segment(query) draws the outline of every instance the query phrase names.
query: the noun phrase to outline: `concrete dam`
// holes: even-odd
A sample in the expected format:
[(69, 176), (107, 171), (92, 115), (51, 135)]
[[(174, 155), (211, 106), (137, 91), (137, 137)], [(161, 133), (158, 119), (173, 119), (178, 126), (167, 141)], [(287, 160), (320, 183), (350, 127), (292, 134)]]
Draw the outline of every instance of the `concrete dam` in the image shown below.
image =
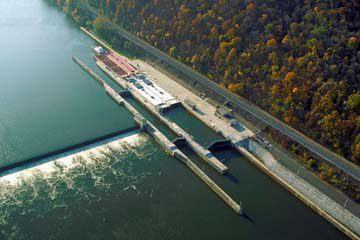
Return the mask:
[(45, 159), (57, 156), (58, 155), (78, 149), (90, 145), (112, 138), (139, 130), (139, 127), (135, 126), (129, 128), (108, 134), (78, 143), (69, 146), (56, 150), (43, 154), (12, 164), (0, 167), (0, 176), (6, 175), (8, 171), (15, 170), (13, 169), (20, 168), (25, 168), (34, 166), (38, 164), (42, 164), (40, 162)]

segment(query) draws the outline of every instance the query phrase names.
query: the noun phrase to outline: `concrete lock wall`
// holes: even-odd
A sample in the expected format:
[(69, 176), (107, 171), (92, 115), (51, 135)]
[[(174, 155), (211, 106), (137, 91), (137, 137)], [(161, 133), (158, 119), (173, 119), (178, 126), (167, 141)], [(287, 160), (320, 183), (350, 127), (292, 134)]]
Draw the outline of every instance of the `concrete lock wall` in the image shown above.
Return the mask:
[(239, 204), (238, 204), (199, 168), (184, 154), (164, 135), (154, 126), (148, 121), (136, 110), (125, 100), (119, 95), (117, 96), (112, 93), (116, 92), (108, 85), (104, 81), (88, 68), (79, 60), (75, 61), (92, 75), (95, 79), (99, 80), (100, 79), (99, 83), (102, 84), (105, 90), (110, 93), (109, 96), (115, 101), (120, 104), (120, 103), (128, 109), (134, 116), (134, 118), (139, 125), (141, 125), (142, 129), (150, 134), (155, 140), (161, 146), (174, 157), (179, 160), (183, 163), (191, 170), (204, 182), (228, 205), (238, 214), (242, 214), (242, 210)]

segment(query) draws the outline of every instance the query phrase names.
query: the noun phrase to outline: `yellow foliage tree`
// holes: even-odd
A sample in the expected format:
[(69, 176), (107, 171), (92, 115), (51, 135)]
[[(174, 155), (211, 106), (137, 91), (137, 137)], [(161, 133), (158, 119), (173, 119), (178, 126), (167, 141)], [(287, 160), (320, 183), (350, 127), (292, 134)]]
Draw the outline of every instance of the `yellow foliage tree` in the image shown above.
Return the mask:
[(281, 43), (284, 45), (286, 45), (287, 44), (289, 39), (288, 40), (288, 35), (285, 35), (284, 38), (283, 38)]
[(236, 55), (237, 51), (235, 48), (232, 48), (229, 53), (226, 59), (226, 63), (229, 64), (230, 64), (232, 60), (233, 60)]
[(172, 56), (174, 56), (176, 51), (176, 47), (174, 46), (175, 47), (171, 47), (169, 51), (169, 55)]
[(227, 31), (226, 36), (229, 38), (234, 38), (234, 37), (236, 30), (233, 28), (231, 28)]
[(260, 18), (261, 22), (264, 23), (266, 22), (268, 18), (268, 14), (264, 13), (263, 13)]
[(234, 93), (239, 93), (241, 92), (243, 88), (243, 84), (239, 83), (230, 83), (228, 86), (228, 90)]
[(278, 85), (274, 85), (270, 88), (270, 92), (269, 92), (271, 97), (273, 98), (271, 99), (275, 99), (281, 96), (278, 95), (280, 94), (280, 90)]
[(292, 117), (288, 116), (287, 115), (284, 119), (284, 122), (287, 124), (291, 124)]
[(295, 79), (296, 75), (294, 72), (289, 72), (289, 74), (288, 72), (283, 80), (283, 84), (287, 89), (291, 89), (293, 85), (293, 80)]
[(218, 37), (219, 36), (218, 31), (214, 26), (211, 30), (211, 35), (215, 37)]
[(291, 66), (294, 62), (294, 57), (290, 56), (288, 59), (289, 66), (290, 64)]
[(241, 38), (240, 37), (236, 37), (232, 39), (230, 44), (233, 46), (241, 42)]
[(357, 47), (358, 41), (356, 37), (350, 37), (348, 41), (347, 47), (351, 49), (356, 49)]
[(268, 58), (268, 60), (272, 62), (273, 64), (277, 64), (278, 60), (278, 56), (277, 56), (276, 52), (272, 51), (274, 52), (269, 53)]
[(305, 63), (305, 58), (304, 57), (300, 57), (299, 59), (298, 57), (297, 64), (299, 67), (303, 67)]
[(229, 45), (229, 43), (227, 42), (221, 42), (219, 47), (222, 51), (226, 49)]
[(286, 82), (292, 82), (296, 75), (294, 72), (290, 72), (288, 73), (287, 73), (284, 79)]
[(199, 56), (196, 54), (192, 57), (191, 62), (193, 64), (197, 64), (199, 61)]
[(269, 39), (266, 44), (268, 48), (274, 48), (278, 45), (277, 44), (276, 40), (272, 38), (273, 39)]

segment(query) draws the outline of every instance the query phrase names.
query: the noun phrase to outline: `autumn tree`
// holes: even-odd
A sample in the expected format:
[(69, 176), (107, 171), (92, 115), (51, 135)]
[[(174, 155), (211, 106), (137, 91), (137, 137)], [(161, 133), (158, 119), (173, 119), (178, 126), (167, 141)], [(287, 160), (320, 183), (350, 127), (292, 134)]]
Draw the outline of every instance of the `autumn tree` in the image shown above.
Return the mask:
[(269, 39), (266, 44), (268, 48), (274, 48), (278, 45), (277, 44), (276, 40), (272, 38), (273, 39)]
[[(94, 20), (93, 14), (88, 12), (77, 1), (49, 0), (65, 10), (78, 22), (93, 28), (95, 32), (111, 42), (116, 42), (121, 50), (125, 45), (127, 50), (135, 48), (113, 31), (107, 21), (115, 23), (173, 57), (194, 68), (212, 80), (227, 87), (230, 91), (241, 95), (308, 136), (332, 149), (355, 163), (360, 164), (360, 145), (359, 93), (360, 71), (359, 26), (355, 23), (359, 8), (354, 7), (354, 1), (287, 1), (275, 0), (271, 1), (261, 0), (231, 1), (225, 0), (193, 1), (189, 0), (173, 1), (158, 0), (150, 1), (126, 0), (89, 0), (83, 2), (100, 11), (105, 18), (99, 17)], [(327, 168), (311, 161), (311, 157), (299, 153), (305, 164), (328, 180), (338, 184), (338, 179), (333, 178)]]
[(358, 41), (356, 37), (350, 37), (348, 41), (347, 46), (349, 49), (353, 50), (357, 49)]
[(95, 32), (101, 36), (106, 37), (108, 37), (110, 35), (111, 29), (110, 25), (107, 19), (106, 19), (103, 17), (99, 16), (94, 20), (93, 25)]

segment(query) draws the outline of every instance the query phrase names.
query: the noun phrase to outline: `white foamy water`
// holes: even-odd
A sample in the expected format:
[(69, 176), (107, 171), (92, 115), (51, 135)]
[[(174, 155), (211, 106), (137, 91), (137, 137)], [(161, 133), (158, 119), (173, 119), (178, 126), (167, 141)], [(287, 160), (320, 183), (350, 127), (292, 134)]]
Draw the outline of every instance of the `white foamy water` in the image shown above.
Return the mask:
[(14, 172), (0, 178), (0, 239), (29, 239), (24, 230), (24, 224), (20, 220), (25, 217), (28, 224), (36, 223), (44, 220), (50, 212), (57, 211), (57, 218), (66, 219), (73, 215), (73, 205), (90, 205), (112, 196), (114, 191), (111, 187), (116, 184), (116, 194), (127, 192), (137, 195), (151, 195), (152, 193), (142, 189), (141, 185), (147, 177), (154, 173), (137, 167), (147, 163), (155, 151), (148, 135), (144, 133), (137, 133), (131, 135), (114, 138), (71, 152), (66, 153), (53, 158), (44, 160), (42, 164)]
[(15, 169), (13, 173), (0, 177), (0, 184), (20, 184), (23, 179), (31, 177), (38, 174), (42, 174), (45, 178), (50, 176), (54, 172), (58, 170), (59, 168), (70, 169), (76, 166), (81, 163), (76, 159), (82, 159), (82, 162), (90, 164), (95, 158), (99, 158), (103, 157), (107, 154), (111, 154), (111, 150), (119, 151), (123, 151), (126, 149), (125, 145), (128, 145), (130, 147), (134, 147), (139, 144), (144, 140), (145, 136), (142, 134), (136, 133), (138, 134), (130, 134), (117, 137), (113, 138), (109, 141), (109, 140), (100, 141), (100, 142), (58, 155), (54, 157), (49, 158), (42, 160), (43, 163), (37, 166), (28, 168), (21, 170)]

